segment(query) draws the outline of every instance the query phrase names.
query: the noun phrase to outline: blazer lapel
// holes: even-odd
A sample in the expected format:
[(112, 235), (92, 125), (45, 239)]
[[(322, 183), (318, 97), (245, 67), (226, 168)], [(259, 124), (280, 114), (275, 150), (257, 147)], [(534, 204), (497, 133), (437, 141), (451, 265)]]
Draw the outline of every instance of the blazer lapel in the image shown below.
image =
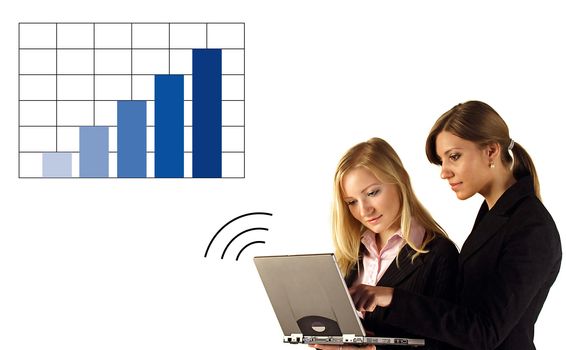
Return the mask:
[(398, 255), (398, 263), (394, 260), (390, 265), (382, 277), (377, 284), (379, 286), (385, 286), (394, 287), (396, 286), (415, 271), (422, 264), (422, 260), (418, 257), (411, 263), (411, 257), (414, 252), (407, 244), (401, 250)]
[(496, 235), (501, 228), (508, 220), (510, 213), (513, 209), (521, 200), (530, 195), (534, 195), (534, 191), (532, 183), (533, 181), (529, 175), (517, 181), (514, 185), (512, 185), (498, 200), (490, 211), (485, 200), (481, 207), (475, 222), (471, 233), (464, 243), (460, 255), (459, 260), (461, 264), (472, 255), (493, 237)]
[(472, 255), (493, 237), (507, 221), (509, 219), (504, 216), (500, 216), (492, 212), (488, 212), (475, 226), (463, 245), (459, 256), (460, 263), (462, 263)]

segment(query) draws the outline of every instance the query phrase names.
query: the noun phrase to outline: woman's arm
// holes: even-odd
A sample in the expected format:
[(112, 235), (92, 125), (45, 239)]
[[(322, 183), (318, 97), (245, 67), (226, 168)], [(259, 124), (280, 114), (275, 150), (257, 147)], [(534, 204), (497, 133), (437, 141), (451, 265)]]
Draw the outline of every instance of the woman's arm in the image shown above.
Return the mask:
[[(375, 310), (377, 306), (384, 307), (389, 306), (392, 300), (394, 291), (392, 287), (404, 289), (420, 294), (450, 300), (454, 300), (456, 296), (456, 282), (458, 270), (458, 251), (452, 242), (447, 239), (441, 238), (437, 238), (430, 243), (427, 248), (429, 252), (419, 256), (424, 261), (419, 269), (405, 280), (398, 285), (389, 287), (379, 286), (358, 285), (349, 289), (351, 295), (354, 303), (360, 311), (366, 311), (370, 312)], [(396, 268), (396, 264), (389, 267)]]
[[(559, 270), (561, 258), (560, 246), (544, 226), (534, 226), (513, 233), (503, 245), (493, 269), (480, 268), (473, 272), (482, 276), (481, 281), (473, 285), (473, 293), (463, 290), (462, 294), (467, 296), (457, 304), (444, 300), (400, 289), (393, 290), (375, 287), (372, 298), (357, 297), (360, 301), (365, 302), (364, 307), (383, 306), (383, 321), (411, 332), (433, 338), (464, 349), (494, 349), (503, 342), (526, 314), (531, 319), (530, 323), (525, 321), (528, 328), (532, 328), (548, 292)], [(529, 342), (529, 336), (525, 336), (524, 342)], [(526, 328), (522, 332), (533, 332)], [(477, 264), (483, 263), (479, 258)]]
[[(363, 321), (364, 327), (369, 330), (374, 330), (383, 337), (383, 332), (392, 332), (407, 337), (426, 337), (427, 349), (441, 349), (445, 346), (435, 341), (430, 337), (424, 336), (402, 326), (393, 326), (384, 322), (384, 308), (376, 308), (377, 305), (389, 305), (393, 297), (394, 290), (402, 289), (416, 293), (442, 299), (454, 300), (457, 273), (458, 269), (458, 250), (450, 241), (442, 238), (437, 238), (427, 247), (428, 253), (419, 256), (413, 263), (409, 260), (405, 260), (405, 264), (401, 263), (401, 270), (415, 264), (419, 266), (406, 276), (389, 287), (360, 285), (349, 289), (353, 300), (359, 308), (367, 311)], [(399, 268), (394, 263), (389, 268)]]

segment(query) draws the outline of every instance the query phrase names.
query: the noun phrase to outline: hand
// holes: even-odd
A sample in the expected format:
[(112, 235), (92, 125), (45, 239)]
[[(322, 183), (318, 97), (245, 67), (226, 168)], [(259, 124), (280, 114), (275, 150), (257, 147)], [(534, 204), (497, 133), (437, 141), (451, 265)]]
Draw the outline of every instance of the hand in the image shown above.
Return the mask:
[(392, 300), (393, 292), (393, 288), (387, 287), (372, 286), (361, 284), (349, 289), (353, 301), (358, 311), (373, 312), (377, 306), (384, 307), (389, 306)]
[(337, 345), (309, 344), (309, 348), (310, 347), (322, 350), (376, 350), (376, 349), (375, 345), (367, 345), (359, 347), (360, 346), (352, 345)]

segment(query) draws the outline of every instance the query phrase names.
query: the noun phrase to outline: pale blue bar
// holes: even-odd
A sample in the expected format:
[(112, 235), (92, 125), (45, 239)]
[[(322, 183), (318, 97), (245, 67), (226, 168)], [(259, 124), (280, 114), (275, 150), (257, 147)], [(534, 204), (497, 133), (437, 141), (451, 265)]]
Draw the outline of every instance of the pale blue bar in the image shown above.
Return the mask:
[(42, 177), (72, 177), (72, 153), (44, 153), (42, 157)]

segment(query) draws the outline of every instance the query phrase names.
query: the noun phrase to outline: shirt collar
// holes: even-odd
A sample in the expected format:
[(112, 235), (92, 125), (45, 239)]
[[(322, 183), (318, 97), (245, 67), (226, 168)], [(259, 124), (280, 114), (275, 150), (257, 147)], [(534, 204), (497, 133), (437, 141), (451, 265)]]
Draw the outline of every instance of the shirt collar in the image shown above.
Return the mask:
[[(411, 243), (415, 246), (420, 247), (424, 239), (425, 231), (424, 227), (416, 220), (412, 218), (410, 231), (408, 236)], [(369, 250), (370, 246), (375, 245), (376, 243), (376, 234), (368, 229), (363, 232), (361, 239), (361, 243)], [(391, 236), (385, 244), (384, 247), (388, 245), (390, 241), (399, 239), (406, 240), (402, 233), (401, 229), (399, 229)]]

